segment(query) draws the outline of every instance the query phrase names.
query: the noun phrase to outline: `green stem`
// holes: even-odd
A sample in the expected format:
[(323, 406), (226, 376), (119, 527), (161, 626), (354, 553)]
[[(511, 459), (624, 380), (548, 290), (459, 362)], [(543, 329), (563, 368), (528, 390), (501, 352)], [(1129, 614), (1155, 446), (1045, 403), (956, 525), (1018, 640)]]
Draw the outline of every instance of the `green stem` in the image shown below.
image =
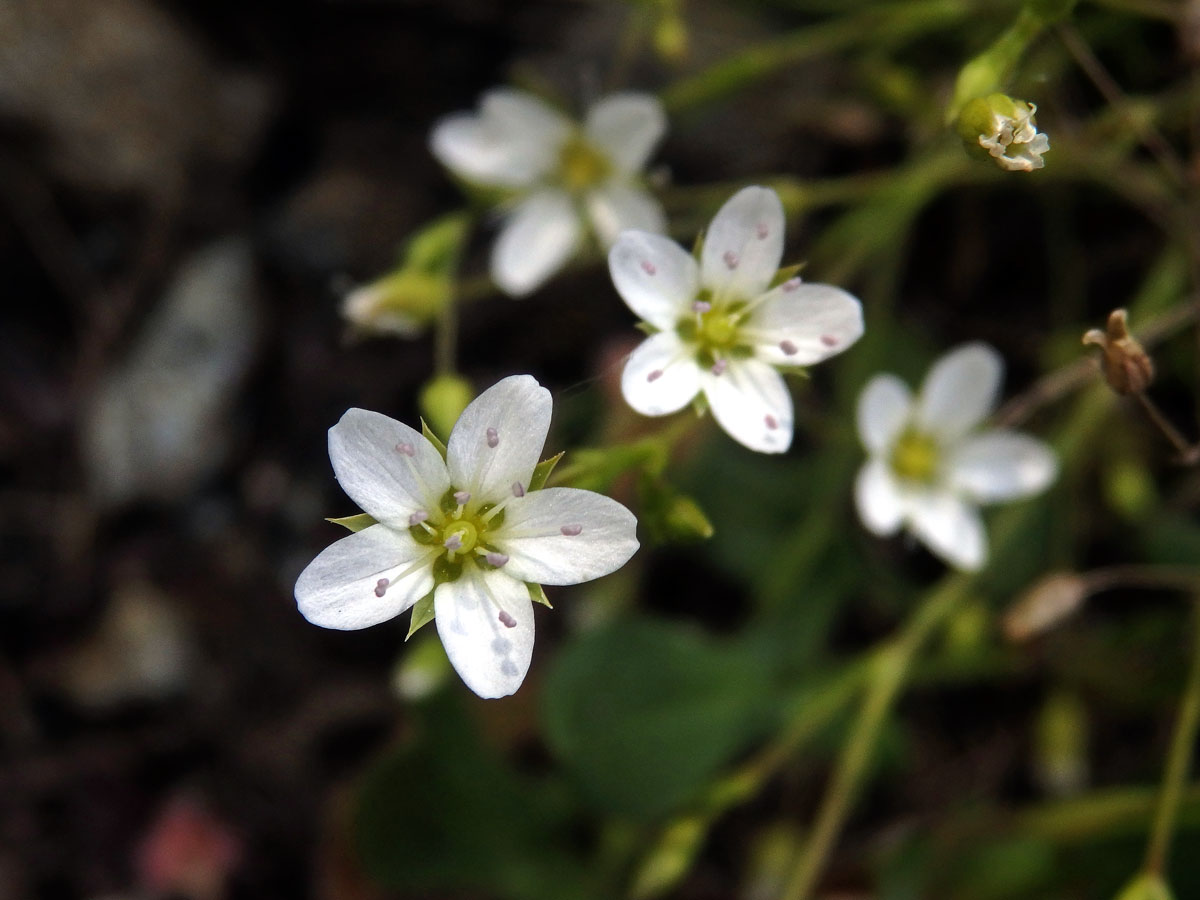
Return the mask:
[(1169, 753), (1161, 792), (1148, 845), (1144, 869), (1146, 873), (1159, 876), (1164, 875), (1171, 840), (1185, 793), (1200, 721), (1200, 610), (1195, 615), (1192, 655), (1188, 679)]
[(458, 304), (455, 298), (451, 298), (441, 307), (435, 324), (434, 347), (434, 370), (437, 375), (453, 374), (456, 370), (456, 354), (458, 323)]
[(841, 754), (812, 832), (783, 893), (784, 900), (802, 900), (810, 896), (858, 794), (880, 732), (903, 684), (914, 659), (932, 632), (956, 608), (973, 580), (967, 576), (951, 576), (927, 596), (901, 633), (875, 657), (865, 700)]

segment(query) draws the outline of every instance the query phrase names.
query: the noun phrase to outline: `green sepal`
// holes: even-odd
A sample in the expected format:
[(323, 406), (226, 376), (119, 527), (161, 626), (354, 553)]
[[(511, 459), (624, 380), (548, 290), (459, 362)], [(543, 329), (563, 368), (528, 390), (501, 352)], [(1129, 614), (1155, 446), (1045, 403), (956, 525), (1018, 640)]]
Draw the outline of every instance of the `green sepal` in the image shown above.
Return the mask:
[(447, 455), (447, 451), (445, 443), (441, 441), (428, 425), (422, 417), (421, 422), (423, 436), (437, 449), (444, 461)]
[(704, 231), (700, 231), (697, 235), (693, 245), (692, 254), (697, 261), (701, 260), (706, 235)]
[(543, 605), (548, 608), (553, 608), (541, 584), (534, 583), (525, 583), (532, 601)]
[(434, 591), (430, 591), (413, 605), (412, 610), (409, 629), (405, 639), (407, 641), (422, 627), (427, 624), (435, 618), (434, 599)]
[(774, 367), (782, 374), (797, 376), (804, 379), (811, 379), (811, 374), (808, 367), (799, 365), (779, 365)]
[(776, 287), (790, 280), (798, 274), (807, 264), (805, 261), (794, 265), (781, 268), (777, 271), (770, 283), (768, 289)]
[(376, 519), (370, 515), (365, 513), (362, 513), (344, 517), (327, 517), (326, 521), (346, 528), (352, 532), (358, 532), (378, 523)]
[(645, 334), (651, 336), (659, 333), (660, 329), (650, 323), (643, 321), (639, 321), (634, 327)]
[(471, 223), (471, 216), (464, 212), (456, 212), (439, 217), (409, 239), (403, 251), (404, 266), (429, 274), (449, 278), (455, 270)]
[(699, 417), (704, 417), (707, 413), (709, 409), (709, 404), (705, 394), (701, 392), (694, 397), (691, 402), (691, 406), (695, 413)]
[(564, 451), (559, 453), (538, 463), (531, 478), (528, 488), (529, 491), (535, 491), (544, 487), (555, 467), (564, 454)]

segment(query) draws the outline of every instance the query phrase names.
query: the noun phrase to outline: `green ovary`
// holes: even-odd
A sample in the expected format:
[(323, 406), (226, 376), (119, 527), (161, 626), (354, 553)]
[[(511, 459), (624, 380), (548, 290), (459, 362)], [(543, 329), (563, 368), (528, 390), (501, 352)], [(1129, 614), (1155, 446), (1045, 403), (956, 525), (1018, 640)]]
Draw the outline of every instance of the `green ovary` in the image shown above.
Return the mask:
[(941, 451), (935, 439), (910, 427), (901, 434), (893, 447), (890, 459), (891, 468), (898, 478), (903, 480), (927, 483), (934, 481), (939, 468)]
[[(694, 313), (680, 321), (676, 330), (682, 339), (695, 347), (697, 361), (706, 366), (710, 366), (718, 359), (739, 358), (752, 355), (752, 349), (749, 344), (739, 340), (744, 314), (745, 303), (739, 301), (734, 303), (713, 304), (707, 311)], [(709, 291), (702, 291), (696, 302), (701, 303), (711, 303)]]
[(455, 489), (451, 487), (442, 498), (436, 510), (427, 510), (427, 518), (409, 527), (409, 532), (418, 543), (436, 549), (437, 553), (433, 565), (435, 580), (438, 584), (455, 581), (461, 574), (464, 563), (470, 563), (484, 569), (494, 568), (486, 559), (486, 553), (496, 551), (496, 546), (491, 543), (489, 531), (493, 533), (502, 525), (505, 515), (503, 509), (495, 510), (494, 504), (485, 504), (471, 514), (455, 500)]
[(470, 521), (463, 519), (454, 522), (445, 527), (442, 533), (443, 542), (450, 540), (456, 535), (462, 544), (455, 552), (459, 554), (466, 554), (472, 551), (478, 542), (478, 528)]
[(559, 174), (561, 182), (569, 191), (579, 192), (598, 185), (611, 173), (612, 167), (608, 158), (590, 144), (581, 136), (574, 135), (564, 144), (560, 152), (559, 165)]

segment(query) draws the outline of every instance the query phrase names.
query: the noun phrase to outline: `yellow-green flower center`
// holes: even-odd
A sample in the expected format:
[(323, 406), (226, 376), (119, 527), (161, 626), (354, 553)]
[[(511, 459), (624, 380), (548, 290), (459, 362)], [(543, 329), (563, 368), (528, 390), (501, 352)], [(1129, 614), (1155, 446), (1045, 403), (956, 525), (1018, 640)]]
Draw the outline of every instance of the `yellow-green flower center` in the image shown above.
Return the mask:
[(561, 148), (559, 162), (559, 177), (562, 183), (569, 191), (578, 192), (594, 187), (608, 177), (612, 170), (612, 164), (608, 157), (587, 141), (582, 135), (576, 134), (569, 138)]
[(740, 340), (747, 303), (742, 300), (714, 302), (710, 291), (702, 290), (692, 305), (692, 313), (677, 324), (676, 332), (683, 340), (694, 347), (697, 361), (703, 366), (722, 369), (724, 362), (731, 358), (744, 358), (752, 355), (753, 351), (749, 343)]
[(437, 509), (416, 513), (410, 520), (410, 533), (417, 542), (433, 548), (437, 554), (432, 565), (436, 583), (455, 581), (461, 574), (464, 564), (470, 563), (485, 569), (493, 569), (506, 563), (508, 558), (498, 551), (490, 539), (503, 523), (505, 512), (495, 504), (484, 504), (474, 508), (468, 493), (451, 488), (442, 498)]
[(893, 447), (890, 459), (891, 468), (897, 477), (903, 480), (927, 483), (934, 481), (939, 469), (941, 452), (937, 440), (909, 426), (900, 435)]

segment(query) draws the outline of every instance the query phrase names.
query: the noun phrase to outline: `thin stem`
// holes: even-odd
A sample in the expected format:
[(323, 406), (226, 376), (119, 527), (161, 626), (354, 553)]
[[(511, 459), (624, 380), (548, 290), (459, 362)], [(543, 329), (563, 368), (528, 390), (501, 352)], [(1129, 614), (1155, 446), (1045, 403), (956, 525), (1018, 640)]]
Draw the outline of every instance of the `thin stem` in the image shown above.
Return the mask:
[(434, 352), (434, 365), (435, 373), (440, 375), (453, 374), (456, 370), (456, 355), (458, 324), (458, 298), (452, 297), (441, 307), (435, 325)]
[(798, 860), (782, 896), (786, 900), (806, 900), (812, 892), (860, 790), (863, 777), (877, 743), (877, 739), (914, 659), (932, 632), (957, 606), (972, 581), (967, 576), (953, 576), (928, 595), (901, 633), (875, 658), (865, 700), (837, 763), (831, 783), (820, 808), (812, 834)]
[(1145, 392), (1141, 391), (1133, 394), (1152, 422), (1164, 435), (1180, 455), (1183, 464), (1192, 465), (1200, 461), (1200, 445), (1193, 445), (1189, 443)]
[(1188, 777), (1200, 722), (1200, 610), (1195, 615), (1191, 667), (1168, 757), (1166, 771), (1149, 842), (1144, 866), (1146, 873), (1160, 876), (1164, 874), (1172, 836), (1178, 817), (1179, 809), (1186, 792)]
[(1163, 168), (1177, 185), (1186, 185), (1188, 181), (1185, 168), (1161, 132), (1153, 125), (1130, 113), (1128, 103), (1120, 87), (1075, 28), (1067, 23), (1058, 26), (1058, 34), (1069, 53), (1109, 104), (1135, 133), (1143, 144), (1155, 157)]

